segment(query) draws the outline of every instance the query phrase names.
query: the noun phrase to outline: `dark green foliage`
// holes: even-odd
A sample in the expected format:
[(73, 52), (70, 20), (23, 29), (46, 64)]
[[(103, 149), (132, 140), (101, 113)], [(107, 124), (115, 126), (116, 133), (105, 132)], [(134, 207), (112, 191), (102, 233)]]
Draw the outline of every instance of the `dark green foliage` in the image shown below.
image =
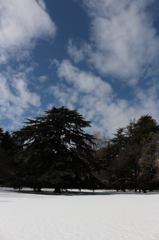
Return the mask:
[(63, 107), (59, 108), (54, 108), (45, 112), (44, 116), (33, 119), (28, 119), (25, 126), (20, 131), (13, 133), (17, 141), (23, 145), (23, 153), (24, 158), (17, 176), (21, 176), (27, 186), (37, 189), (44, 187), (55, 187), (55, 191), (58, 192), (63, 188), (71, 188), (75, 187), (80, 188), (84, 186), (86, 182), (89, 183), (89, 188), (95, 188), (95, 178), (92, 174), (95, 166), (93, 157), (93, 153), (90, 145), (93, 144), (93, 139), (92, 135), (86, 134), (83, 129), (90, 126), (90, 122), (85, 120), (77, 111), (68, 109)]
[(7, 130), (4, 134), (3, 132), (3, 136), (1, 140), (1, 147), (10, 155), (12, 155), (12, 152), (15, 146), (15, 145), (14, 141), (12, 137), (8, 131)]
[(159, 134), (157, 133), (151, 133), (147, 138), (143, 140), (143, 145), (141, 158), (139, 160), (140, 169), (139, 178), (140, 187), (145, 187), (143, 188), (151, 190), (156, 189), (158, 189), (159, 185)]
[(107, 177), (109, 177), (109, 181), (112, 188), (121, 189), (125, 190), (126, 188), (131, 189), (135, 189), (136, 192), (138, 188), (144, 191), (149, 188), (153, 189), (153, 185), (157, 186), (157, 179), (159, 169), (156, 161), (158, 154), (158, 140), (159, 126), (155, 120), (149, 115), (146, 115), (141, 117), (138, 121), (132, 120), (126, 128), (122, 128), (118, 129), (116, 134), (114, 138), (110, 139), (109, 143), (106, 148), (104, 156), (105, 160), (105, 164), (104, 168), (108, 171)]
[(7, 186), (9, 182), (14, 188), (20, 188), (24, 186), (33, 188), (36, 192), (45, 187), (53, 187), (57, 193), (62, 189), (73, 188), (85, 188), (94, 189), (103, 187), (112, 188), (125, 191), (127, 189), (143, 190), (145, 192), (148, 190), (159, 189), (159, 126), (155, 120), (149, 115), (142, 116), (139, 120), (133, 120), (124, 128), (119, 128), (112, 139), (106, 140), (99, 133), (95, 135), (95, 139), (92, 135), (85, 133), (83, 129), (90, 126), (90, 122), (85, 120), (78, 112), (63, 107), (61, 108), (54, 108), (45, 112), (44, 116), (31, 119), (27, 119), (26, 125), (21, 129), (12, 135), (0, 128), (0, 183)]
[(159, 126), (156, 121), (151, 116), (147, 115), (144, 116), (141, 116), (138, 121), (131, 121), (130, 123), (126, 128), (126, 133), (128, 138), (131, 143), (134, 142), (138, 144), (140, 144), (144, 141), (142, 140), (148, 137), (150, 133), (155, 133), (159, 131)]
[(14, 141), (12, 137), (9, 132), (4, 132), (2, 128), (0, 128), (0, 184), (4, 185), (3, 186), (8, 184), (10, 180), (14, 174), (14, 145), (15, 147)]

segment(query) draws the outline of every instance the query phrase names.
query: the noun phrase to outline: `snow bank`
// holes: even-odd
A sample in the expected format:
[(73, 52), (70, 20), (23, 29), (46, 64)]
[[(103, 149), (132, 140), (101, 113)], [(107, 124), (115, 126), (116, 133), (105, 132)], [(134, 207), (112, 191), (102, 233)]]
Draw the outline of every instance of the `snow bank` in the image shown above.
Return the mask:
[(0, 240), (159, 240), (159, 194), (151, 193), (153, 194), (133, 194), (108, 192), (94, 195), (88, 194), (78, 195), (74, 194), (70, 195), (51, 195), (29, 194), (19, 193), (0, 188)]

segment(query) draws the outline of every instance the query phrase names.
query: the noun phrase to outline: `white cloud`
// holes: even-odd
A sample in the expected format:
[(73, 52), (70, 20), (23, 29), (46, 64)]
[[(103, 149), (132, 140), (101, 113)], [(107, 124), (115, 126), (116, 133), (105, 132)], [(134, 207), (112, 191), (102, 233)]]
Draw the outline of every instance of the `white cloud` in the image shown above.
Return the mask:
[(89, 44), (85, 42), (81, 43), (80, 47), (77, 47), (75, 43), (73, 43), (72, 39), (69, 39), (68, 46), (68, 50), (67, 48), (68, 53), (72, 60), (76, 63), (78, 63), (87, 59), (85, 58), (88, 58), (89, 53), (90, 55), (91, 49), (91, 45), (89, 45)]
[[(66, 60), (62, 61), (58, 66), (58, 76), (68, 83), (63, 89), (59, 89), (60, 101), (62, 100), (66, 104), (71, 103), (74, 107), (78, 106), (78, 110), (89, 120), (92, 121), (93, 130), (104, 132), (110, 136), (120, 127), (125, 127), (131, 119), (138, 118), (142, 115), (148, 114), (152, 115), (155, 119), (159, 119), (158, 103), (158, 89), (159, 91), (158, 78), (159, 46), (159, 37), (153, 21), (153, 14), (151, 11), (151, 4), (155, 4), (156, 0), (147, 0), (143, 1), (133, 0), (98, 0), (83, 0), (84, 5), (90, 18), (91, 24), (90, 38), (88, 42), (82, 42), (80, 46), (71, 40), (68, 42), (68, 51), (69, 55), (76, 65), (83, 60), (91, 70), (98, 70), (99, 77), (79, 69)], [(125, 90), (131, 91), (131, 97), (125, 99), (119, 94), (114, 82), (121, 80)], [(78, 96), (76, 103), (72, 102), (68, 93), (71, 85)], [(112, 85), (110, 85), (111, 79), (113, 80)], [(109, 84), (106, 83), (109, 77)]]
[(71, 61), (65, 60), (58, 64), (58, 67), (57, 71), (59, 78), (64, 82), (50, 88), (51, 92), (60, 104), (68, 107), (72, 109), (77, 109), (88, 120), (92, 121), (92, 131), (100, 131), (108, 136), (112, 136), (112, 134), (116, 132), (116, 129), (120, 127), (124, 127), (128, 124), (131, 119), (138, 118), (142, 115), (151, 114), (156, 120), (159, 116), (158, 110), (157, 112), (159, 102), (157, 93), (159, 89), (155, 84), (150, 89), (144, 90), (135, 87), (131, 88), (134, 96), (132, 100), (128, 100), (117, 97), (115, 93), (109, 84), (105, 82), (100, 78), (88, 72), (83, 71), (72, 65)]
[(46, 10), (46, 6), (43, 0), (36, 0), (39, 5), (45, 10)]
[[(37, 40), (48, 38), (52, 40), (54, 39), (56, 32), (56, 26), (47, 13), (45, 4), (43, 0), (4, 0), (6, 1), (0, 0), (0, 64), (3, 65), (0, 77), (0, 119), (5, 119), (10, 123), (7, 130), (19, 128), (24, 120), (24, 117), (30, 115), (31, 111), (38, 112), (41, 105), (41, 100), (39, 95), (32, 90), (30, 84), (33, 76), (32, 75), (36, 64), (31, 62), (30, 54)], [(41, 76), (38, 81), (46, 81), (46, 76)], [(14, 58), (14, 68), (9, 62)]]
[(84, 60), (84, 58), (83, 49), (79, 49), (76, 47), (77, 46), (73, 44), (71, 38), (68, 43), (68, 52), (71, 57), (74, 61), (75, 62), (77, 63)]
[(15, 1), (9, 0), (0, 0), (0, 55), (0, 59), (1, 63), (6, 63), (9, 58), (13, 55), (18, 55), (21, 50), (29, 49), (33, 46), (36, 39), (41, 38), (51, 37), (53, 39), (55, 35), (56, 31), (56, 27), (45, 10), (44, 9), (44, 3), (42, 0), (38, 2), (34, 0), (13, 0)]
[(48, 78), (46, 75), (43, 75), (39, 77), (38, 80), (42, 83), (46, 82)]
[(73, 85), (83, 93), (91, 93), (96, 95), (100, 97), (99, 98), (105, 95), (109, 96), (112, 92), (111, 86), (107, 83), (106, 83), (99, 77), (93, 75), (92, 73), (88, 72), (81, 71), (76, 67), (72, 65), (70, 61), (66, 60), (63, 60), (58, 69), (58, 76), (62, 78), (63, 76), (69, 83), (73, 83)]
[(158, 55), (159, 51), (159, 37), (153, 23), (153, 15), (148, 10), (151, 4), (155, 2), (154, 0), (136, 1), (138, 0), (98, 0), (100, 1), (92, 0), (82, 0), (87, 8), (87, 12), (91, 17), (91, 32), (90, 38), (91, 48), (87, 49), (87, 52), (84, 44), (79, 49), (75, 44), (69, 43), (68, 50), (71, 56), (73, 56), (76, 62), (82, 60), (86, 54), (89, 55), (89, 61), (99, 72), (99, 73), (107, 76), (109, 75), (127, 81), (127, 83), (133, 84), (137, 83), (136, 79), (142, 76), (147, 68), (151, 65), (154, 69), (156, 66), (156, 60), (159, 59)]
[(35, 107), (37, 108), (41, 106), (40, 100), (40, 96), (35, 93), (31, 92), (28, 87), (27, 78), (27, 73), (18, 73), (14, 72), (11, 70), (6, 73), (0, 74), (0, 97), (1, 95), (0, 102), (0, 118), (3, 119), (3, 118), (7, 119), (11, 121), (9, 128), (14, 128), (19, 127), (20, 123), (25, 120), (24, 119), (25, 114), (29, 108), (30, 109), (31, 109)]
[[(73, 110), (74, 108), (75, 110), (75, 106), (80, 100), (80, 96), (79, 92), (78, 92), (73, 88), (66, 87), (64, 84), (58, 84), (60, 85), (50, 87), (49, 92), (49, 93), (55, 97), (55, 99), (58, 99), (58, 103), (60, 103), (60, 107), (62, 104), (62, 106), (66, 106), (66, 104), (68, 108)], [(56, 103), (57, 105), (57, 100)]]

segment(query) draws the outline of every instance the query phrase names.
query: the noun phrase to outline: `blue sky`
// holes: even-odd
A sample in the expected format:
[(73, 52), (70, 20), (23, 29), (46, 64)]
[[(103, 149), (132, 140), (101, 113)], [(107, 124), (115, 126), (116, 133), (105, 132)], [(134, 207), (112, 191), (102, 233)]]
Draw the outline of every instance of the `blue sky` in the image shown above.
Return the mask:
[(49, 109), (53, 106), (58, 107), (64, 106), (72, 109), (76, 109), (88, 120), (92, 122), (92, 131), (98, 131), (107, 136), (111, 136), (120, 127), (124, 127), (134, 118), (138, 119), (142, 115), (149, 114), (159, 121), (159, 16), (159, 2), (155, 0), (147, 0), (141, 1), (133, 0), (31, 0), (0, 0), (0, 125), (6, 130), (13, 131), (18, 129), (22, 126), (25, 119), (42, 115), (44, 111)]

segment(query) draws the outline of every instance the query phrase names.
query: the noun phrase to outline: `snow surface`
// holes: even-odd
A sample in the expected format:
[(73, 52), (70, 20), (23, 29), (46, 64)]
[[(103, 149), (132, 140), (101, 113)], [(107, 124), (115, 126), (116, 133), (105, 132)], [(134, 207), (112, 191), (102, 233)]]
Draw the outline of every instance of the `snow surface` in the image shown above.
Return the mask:
[(99, 192), (94, 194), (90, 193), (80, 194), (50, 195), (19, 193), (9, 189), (4, 188), (0, 188), (0, 240), (159, 240), (159, 193), (144, 194), (136, 193), (119, 193), (107, 191)]

